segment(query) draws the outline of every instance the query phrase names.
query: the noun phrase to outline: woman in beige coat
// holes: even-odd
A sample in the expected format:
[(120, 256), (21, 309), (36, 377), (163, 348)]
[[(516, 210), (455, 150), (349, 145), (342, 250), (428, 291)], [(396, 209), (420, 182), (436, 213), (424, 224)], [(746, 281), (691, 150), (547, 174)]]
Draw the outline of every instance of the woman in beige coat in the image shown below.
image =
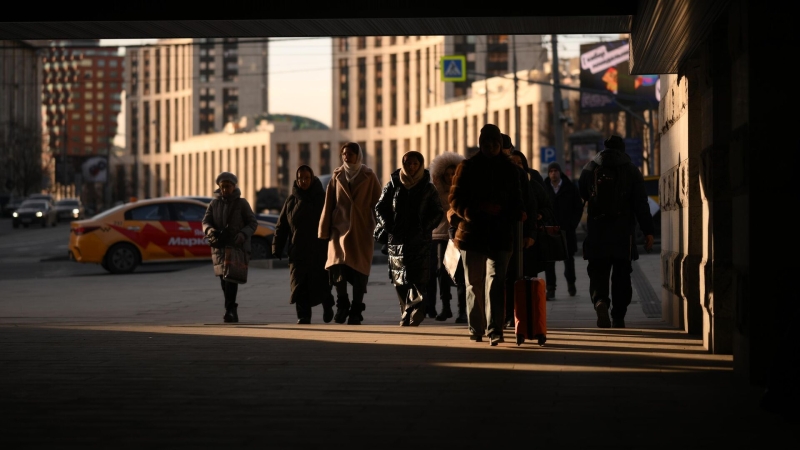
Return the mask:
[[(340, 152), (343, 164), (334, 170), (327, 187), (325, 202), (320, 220), (318, 234), (319, 238), (328, 240), (328, 254), (325, 267), (328, 271), (331, 285), (336, 288), (337, 298), (337, 310), (333, 318), (336, 323), (360, 324), (363, 320), (362, 312), (365, 308), (363, 301), (372, 264), (374, 249), (374, 241), (373, 234), (376, 224), (374, 208), (380, 197), (382, 187), (375, 173), (363, 163), (362, 149), (356, 142), (348, 142), (342, 145)], [(352, 303), (347, 292), (347, 283), (352, 284)]]

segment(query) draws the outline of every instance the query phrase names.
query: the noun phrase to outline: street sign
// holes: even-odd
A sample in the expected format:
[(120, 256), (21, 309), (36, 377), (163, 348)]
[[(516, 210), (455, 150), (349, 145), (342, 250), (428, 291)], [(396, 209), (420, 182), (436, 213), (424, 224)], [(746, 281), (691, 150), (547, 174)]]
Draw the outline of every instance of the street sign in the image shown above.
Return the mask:
[(452, 55), (450, 56), (442, 56), (440, 62), (441, 81), (448, 82), (462, 82), (467, 80), (466, 72), (466, 56), (462, 55)]
[(540, 153), (541, 157), (541, 164), (544, 168), (551, 163), (556, 161), (556, 151), (555, 147), (541, 147)]

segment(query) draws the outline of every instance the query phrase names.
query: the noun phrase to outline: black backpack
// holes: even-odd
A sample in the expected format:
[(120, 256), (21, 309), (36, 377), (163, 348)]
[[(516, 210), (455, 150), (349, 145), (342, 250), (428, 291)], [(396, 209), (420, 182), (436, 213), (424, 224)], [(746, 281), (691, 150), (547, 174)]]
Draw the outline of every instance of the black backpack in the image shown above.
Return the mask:
[(629, 196), (630, 184), (626, 165), (595, 165), (593, 172), (593, 184), (590, 186), (591, 196), (589, 200), (590, 210), (593, 217), (614, 218), (627, 213), (629, 210)]

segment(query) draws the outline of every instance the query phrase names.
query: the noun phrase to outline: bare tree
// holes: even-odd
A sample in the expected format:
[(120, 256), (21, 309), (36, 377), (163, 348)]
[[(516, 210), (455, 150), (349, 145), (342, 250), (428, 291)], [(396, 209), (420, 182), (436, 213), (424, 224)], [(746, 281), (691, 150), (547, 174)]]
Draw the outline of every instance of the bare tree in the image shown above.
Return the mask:
[(7, 186), (12, 186), (11, 190), (20, 194), (24, 197), (31, 193), (41, 191), (43, 175), (41, 135), (33, 126), (12, 126), (0, 130), (0, 162), (5, 170)]

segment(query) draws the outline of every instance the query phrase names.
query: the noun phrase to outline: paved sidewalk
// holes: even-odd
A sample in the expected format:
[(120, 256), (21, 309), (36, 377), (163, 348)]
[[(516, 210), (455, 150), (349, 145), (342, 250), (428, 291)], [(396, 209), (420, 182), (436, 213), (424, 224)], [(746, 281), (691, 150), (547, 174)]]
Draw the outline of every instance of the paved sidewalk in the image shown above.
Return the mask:
[[(707, 354), (699, 340), (671, 328), (642, 309), (643, 285), (635, 290), (625, 329), (598, 329), (588, 294), (585, 260), (576, 259), (578, 295), (569, 298), (563, 285), (548, 306), (548, 332), (545, 347), (529, 341), (517, 347), (512, 330), (506, 330), (506, 342), (496, 347), (470, 341), (465, 325), (426, 319), (419, 328), (398, 328), (399, 310), (384, 265), (373, 265), (362, 326), (321, 323), (321, 307), (315, 307), (311, 325), (297, 325), (293, 305), (288, 304), (288, 269), (254, 269), (240, 291), (240, 324), (221, 324), (222, 297), (209, 265), (166, 274), (132, 274), (125, 281), (137, 280), (136, 289), (119, 290), (119, 276), (92, 276), (88, 301), (75, 308), (65, 300), (76, 295), (74, 279), (48, 279), (48, 289), (65, 289), (63, 298), (40, 298), (41, 279), (0, 282), (0, 368), (0, 430), (5, 448), (265, 448), (288, 449), (363, 448), (480, 448), (521, 444), (533, 448), (768, 448), (797, 440), (786, 421), (758, 408), (762, 389), (746, 385), (733, 375), (731, 356)], [(659, 297), (660, 255), (650, 253), (634, 264)], [(163, 292), (173, 292), (175, 296), (163, 302)]]

